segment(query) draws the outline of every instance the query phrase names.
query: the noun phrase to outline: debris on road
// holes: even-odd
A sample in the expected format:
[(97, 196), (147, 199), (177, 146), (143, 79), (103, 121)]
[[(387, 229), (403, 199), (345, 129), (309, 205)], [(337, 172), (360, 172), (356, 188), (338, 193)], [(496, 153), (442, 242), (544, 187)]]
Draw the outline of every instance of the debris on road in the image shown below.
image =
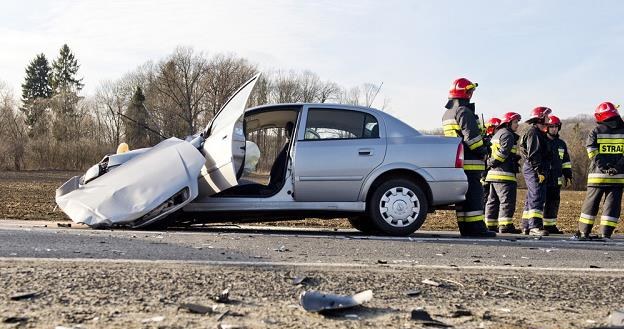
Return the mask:
[(459, 286), (463, 288), (465, 288), (465, 286), (461, 283), (453, 280), (447, 279), (441, 279), (439, 280), (447, 282), (452, 283)]
[(349, 308), (360, 305), (369, 301), (373, 298), (373, 294), (372, 290), (366, 290), (359, 293), (349, 296), (332, 294), (328, 294), (316, 291), (304, 291), (300, 296), (300, 304), (307, 312), (319, 312), (327, 310), (333, 310)]
[(417, 289), (411, 289), (413, 290), (409, 290), (405, 292), (406, 295), (410, 297), (414, 297), (420, 295), (421, 293), (421, 291)]
[(466, 309), (461, 308), (451, 312), (449, 316), (452, 318), (454, 318), (466, 316), (472, 316), (472, 312), (470, 310), (466, 310)]
[(428, 312), (423, 309), (415, 309), (411, 311), (411, 319), (424, 326), (428, 326), (441, 327), (448, 328), (453, 326), (449, 325), (442, 322), (438, 320), (433, 319), (429, 314)]
[(293, 285), (306, 284), (304, 283), (308, 282), (308, 279), (310, 279), (306, 276), (300, 276), (293, 278), (293, 282), (292, 280)]
[(20, 317), (14, 316), (16, 317), (11, 316), (13, 317), (8, 317), (3, 320), (3, 323), (10, 324), (16, 324), (20, 325), (25, 323), (28, 322), (29, 319), (26, 317)]
[(13, 295), (10, 298), (10, 300), (16, 301), (35, 298), (39, 296), (39, 293), (37, 292), (29, 292), (25, 293), (21, 293)]
[(291, 251), (284, 245), (281, 245), (280, 247), (273, 249), (274, 251), (281, 252), (287, 252)]
[(620, 326), (624, 327), (624, 310), (615, 310), (617, 311), (612, 311), (608, 318), (608, 324), (612, 326)]
[(230, 301), (229, 296), (229, 288), (226, 288), (218, 295), (214, 297), (215, 302), (220, 303), (227, 303)]
[(376, 262), (379, 264), (386, 264), (389, 262), (386, 260), (380, 259)]
[(70, 228), (71, 228), (71, 223), (57, 223), (57, 227)]
[(440, 287), (442, 284), (436, 281), (434, 281), (429, 279), (425, 279), (421, 281), (423, 282), (421, 283), (428, 285), (434, 286), (436, 287)]
[(184, 303), (179, 306), (179, 308), (185, 309), (191, 312), (191, 313), (204, 314), (211, 313), (213, 312), (212, 308), (203, 305), (191, 303)]

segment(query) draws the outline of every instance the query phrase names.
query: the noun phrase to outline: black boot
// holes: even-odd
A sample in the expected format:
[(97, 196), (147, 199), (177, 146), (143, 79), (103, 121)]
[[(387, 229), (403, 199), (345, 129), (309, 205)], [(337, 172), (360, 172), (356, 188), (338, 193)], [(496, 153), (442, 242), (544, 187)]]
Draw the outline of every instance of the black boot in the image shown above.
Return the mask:
[(462, 236), (475, 237), (495, 237), (497, 232), (489, 231), (484, 221), (476, 221), (474, 222), (467, 222), (463, 224), (465, 224), (465, 228), (464, 232), (460, 232)]
[(549, 235), (548, 231), (544, 230), (543, 228), (535, 227), (534, 228), (530, 228), (529, 231), (528, 235), (533, 236), (547, 236)]
[(615, 227), (608, 226), (604, 225), (601, 225), (600, 228), (600, 236), (601, 238), (610, 239), (615, 229)]
[(574, 240), (578, 240), (582, 241), (589, 240), (591, 239), (590, 234), (586, 232), (577, 231), (572, 237), (571, 239)]
[(487, 226), (487, 228), (490, 232), (491, 231), (497, 232), (498, 230), (498, 226)]
[(558, 227), (554, 225), (550, 225), (548, 226), (544, 226), (544, 229), (550, 234), (564, 234), (564, 232), (558, 229)]

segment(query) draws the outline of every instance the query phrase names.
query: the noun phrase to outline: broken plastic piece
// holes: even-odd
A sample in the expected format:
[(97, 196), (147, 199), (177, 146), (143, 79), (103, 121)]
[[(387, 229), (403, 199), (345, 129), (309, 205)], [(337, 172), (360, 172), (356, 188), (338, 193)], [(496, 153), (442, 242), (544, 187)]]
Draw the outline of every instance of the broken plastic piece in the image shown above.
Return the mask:
[(426, 279), (422, 280), (422, 283), (425, 284), (437, 287), (441, 286), (441, 283), (428, 279)]
[(38, 292), (28, 292), (26, 293), (22, 293), (14, 295), (10, 297), (11, 300), (16, 301), (34, 298), (38, 296)]
[(371, 300), (373, 296), (372, 290), (368, 290), (349, 296), (329, 294), (316, 291), (305, 291), (300, 296), (300, 304), (307, 312), (320, 312), (326, 310), (344, 309), (360, 305)]
[(306, 276), (301, 276), (293, 278), (293, 285), (305, 284), (303, 283), (307, 282), (308, 278), (307, 276)]
[(422, 309), (414, 309), (411, 313), (411, 319), (422, 325), (427, 326), (443, 327), (447, 328), (448, 327), (453, 327), (440, 321), (439, 321), (432, 318), (431, 317), (428, 312)]
[(212, 308), (207, 307), (202, 305), (190, 303), (184, 303), (179, 306), (179, 308), (185, 309), (191, 312), (192, 313), (203, 314), (212, 313)]
[(219, 303), (225, 303), (229, 302), (229, 288), (225, 288), (220, 294), (214, 298), (215, 301)]
[(412, 297), (414, 297), (420, 295), (420, 290), (416, 289), (412, 289), (414, 290), (409, 290), (405, 292), (406, 295)]

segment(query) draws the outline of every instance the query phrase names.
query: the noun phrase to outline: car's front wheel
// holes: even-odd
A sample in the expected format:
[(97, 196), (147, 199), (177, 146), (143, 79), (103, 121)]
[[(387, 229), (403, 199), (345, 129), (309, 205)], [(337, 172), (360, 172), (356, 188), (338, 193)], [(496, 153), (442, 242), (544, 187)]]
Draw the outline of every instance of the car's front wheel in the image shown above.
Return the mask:
[(425, 220), (428, 208), (428, 204), (425, 194), (419, 186), (411, 181), (406, 179), (392, 179), (381, 184), (374, 192), (367, 205), (369, 213), (373, 223), (379, 231), (385, 234), (395, 236), (406, 236), (411, 234), (420, 228)]

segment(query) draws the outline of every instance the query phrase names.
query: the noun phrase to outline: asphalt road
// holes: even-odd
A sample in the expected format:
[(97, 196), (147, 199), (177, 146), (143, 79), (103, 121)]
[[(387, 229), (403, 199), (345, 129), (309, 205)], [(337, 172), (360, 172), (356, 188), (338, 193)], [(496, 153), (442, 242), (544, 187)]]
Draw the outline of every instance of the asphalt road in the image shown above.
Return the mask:
[(624, 240), (621, 236), (608, 242), (600, 241), (582, 242), (570, 240), (568, 235), (548, 237), (538, 239), (517, 235), (504, 235), (489, 239), (461, 238), (455, 232), (421, 232), (406, 238), (367, 236), (352, 230), (338, 230), (216, 226), (177, 231), (93, 230), (86, 228), (61, 228), (52, 222), (0, 221), (0, 259), (67, 259), (161, 261), (253, 265), (311, 265), (328, 267), (385, 265), (403, 267), (520, 268), (530, 269), (611, 270), (624, 271)]

